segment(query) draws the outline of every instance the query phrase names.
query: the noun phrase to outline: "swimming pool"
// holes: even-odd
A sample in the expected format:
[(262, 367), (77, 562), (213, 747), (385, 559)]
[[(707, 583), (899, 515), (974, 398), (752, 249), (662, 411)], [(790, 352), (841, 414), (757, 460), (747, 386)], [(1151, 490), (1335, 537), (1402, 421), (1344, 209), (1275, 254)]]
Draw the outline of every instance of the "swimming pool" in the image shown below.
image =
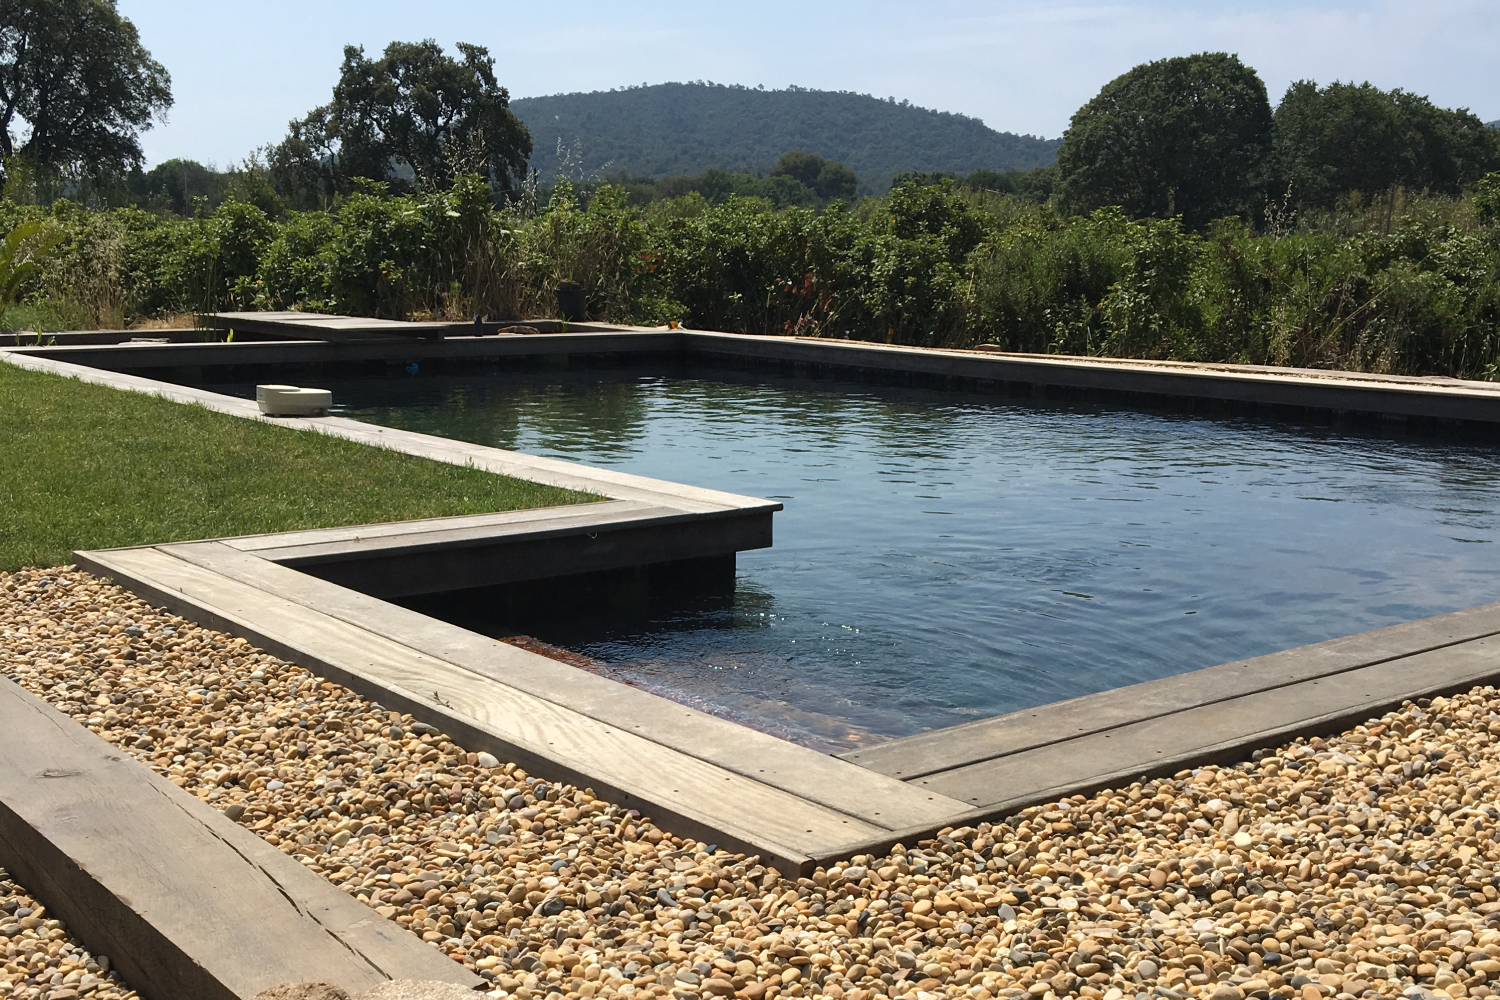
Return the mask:
[(740, 554), (734, 594), (673, 601), (633, 618), (581, 616), (564, 622), (462, 622), (498, 635), (522, 631), (597, 659), (608, 674), (820, 748), (855, 746), (1500, 599), (1498, 449), (1491, 445), (1362, 433), (1343, 429), (1080, 404), (1057, 404), (726, 369), (654, 367), (327, 380), (343, 413), (363, 420), (782, 501), (773, 548)]

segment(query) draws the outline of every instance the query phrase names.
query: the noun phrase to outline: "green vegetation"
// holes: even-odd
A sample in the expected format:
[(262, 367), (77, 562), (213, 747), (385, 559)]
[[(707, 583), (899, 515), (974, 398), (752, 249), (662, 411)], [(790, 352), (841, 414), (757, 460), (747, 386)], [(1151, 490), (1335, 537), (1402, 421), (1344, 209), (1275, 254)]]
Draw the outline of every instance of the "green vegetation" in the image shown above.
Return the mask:
[[(17, 167), (45, 191), (60, 191), (66, 181), (74, 188), (103, 184), (142, 161), (138, 134), (172, 104), (169, 73), (141, 46), (135, 26), (117, 12), (115, 0), (0, 0), (0, 146), (8, 184)], [(18, 144), (12, 133), (20, 120), (30, 127), (26, 141)]]
[(1235, 56), (1216, 53), (1160, 60), (1137, 67), (1107, 84), (1095, 98), (1075, 113), (1058, 154), (1057, 171), (1063, 204), (1079, 212), (1114, 204), (1133, 216), (1182, 217), (1184, 224), (1194, 229), (1223, 216), (1245, 214), (1253, 206), (1272, 140), (1272, 112), (1263, 82)]
[[(333, 101), (300, 121), (270, 159), (218, 175), (182, 160), (127, 179), (138, 208), (86, 208), (73, 201), (25, 198), (8, 177), (0, 229), (44, 221), (63, 238), (20, 282), (0, 329), (106, 326), (219, 309), (300, 309), (402, 318), (555, 317), (559, 287), (577, 286), (593, 319), (941, 346), (997, 344), (1013, 350), (1343, 368), (1496, 379), (1500, 357), (1500, 132), (1414, 95), (1364, 85), (1295, 83), (1274, 112), (1257, 74), (1233, 56), (1210, 53), (1146, 64), (1113, 81), (1075, 115), (1053, 166), (1050, 144), (994, 134), (975, 121), (854, 95), (681, 84), (515, 102), (518, 114), (619, 142), (613, 179), (514, 184), (527, 141), (482, 49), (460, 45), (461, 60), (428, 43), (391, 45), (379, 61), (349, 48)], [(887, 194), (857, 196), (898, 164), (926, 171), (897, 173)], [(560, 174), (587, 177), (577, 148), (561, 146)]]
[(590, 501), (590, 496), (379, 449), (322, 435), (245, 420), (199, 408), (0, 364), (0, 513), (0, 570), (68, 563), (74, 550), (528, 508)]
[(783, 153), (800, 150), (841, 162), (859, 175), (865, 195), (883, 192), (896, 174), (912, 170), (966, 173), (980, 169), (1001, 170), (1028, 169), (1052, 163), (1057, 141), (997, 132), (979, 120), (860, 94), (803, 89), (768, 90), (697, 82), (634, 87), (619, 90), (518, 99), (510, 107), (529, 128), (537, 149), (530, 162), (546, 186), (561, 178), (577, 184), (619, 174), (652, 178), (694, 175), (714, 167), (732, 173), (765, 174)]
[(1253, 222), (1269, 202), (1281, 210), (1328, 209), (1356, 190), (1366, 197), (1384, 195), (1391, 206), (1401, 189), (1455, 196), (1500, 167), (1500, 133), (1464, 109), (1440, 109), (1423, 96), (1337, 82), (1321, 89), (1312, 80), (1292, 83), (1273, 114), (1260, 78), (1234, 56), (1222, 53), (1205, 53), (1141, 65), (1109, 83), (1073, 117), (1058, 153), (1054, 177), (1061, 207), (1076, 214), (1116, 205), (1134, 217), (1180, 218), (1197, 231), (1230, 214)]
[(270, 169), (285, 195), (300, 207), (323, 206), (332, 196), (350, 194), (358, 177), (378, 180), (395, 192), (446, 189), (459, 174), (484, 175), (497, 191), (509, 191), (524, 173), (532, 145), (528, 131), (510, 110), (508, 92), (494, 77), (494, 60), (483, 47), (459, 42), (461, 61), (446, 55), (434, 40), (417, 43), (392, 42), (378, 61), (367, 58), (360, 47), (348, 46), (331, 102), (292, 124), (288, 137), (270, 152)]
[(38, 270), (40, 263), (64, 237), (60, 229), (39, 220), (30, 220), (16, 225), (0, 242), (0, 315), (14, 304), (23, 282)]
[(1427, 98), (1398, 90), (1382, 91), (1367, 83), (1358, 86), (1338, 82), (1321, 89), (1312, 81), (1300, 81), (1290, 86), (1276, 111), (1274, 185), (1284, 185), (1302, 205), (1329, 207), (1351, 189), (1369, 193), (1394, 191), (1397, 187), (1456, 195), (1486, 173), (1500, 168), (1500, 133), (1467, 111), (1436, 108)]
[[(637, 207), (696, 194), (702, 199), (662, 208), (670, 214), (681, 214), (701, 203), (722, 204), (731, 197), (764, 199), (776, 208), (795, 206), (822, 208), (836, 201), (851, 201), (856, 198), (858, 179), (854, 172), (842, 164), (816, 155), (794, 151), (781, 157), (766, 176), (746, 172), (732, 173), (714, 167), (695, 176), (675, 176), (658, 179), (632, 177), (622, 172), (604, 183), (624, 189), (629, 204)], [(601, 184), (580, 185), (580, 191), (587, 197)]]
[[(217, 308), (294, 308), (394, 317), (555, 316), (557, 286), (570, 282), (584, 289), (590, 317), (647, 324), (679, 320), (695, 328), (840, 337), (938, 347), (993, 343), (1023, 351), (1277, 364), (1493, 379), (1500, 356), (1500, 173), (1463, 196), (1349, 194), (1330, 209), (1267, 218), (1260, 228), (1230, 216), (1194, 233), (1174, 219), (1133, 219), (1116, 207), (1068, 217), (1049, 204), (924, 176), (903, 179), (889, 195), (848, 206), (778, 208), (763, 198), (730, 197), (714, 205), (697, 192), (635, 209), (622, 188), (605, 185), (583, 201), (564, 183), (536, 212), (494, 207), (483, 178), (462, 178), (445, 192), (396, 196), (357, 191), (328, 212), (289, 213), (279, 221), (240, 201), (188, 220), (135, 210), (87, 211), (60, 201), (50, 211), (0, 204), (0, 228), (44, 215), (67, 236), (28, 280), (25, 306), (62, 315), (89, 295), (120, 303), (126, 318)], [(92, 284), (100, 273), (117, 276), (109, 289)]]

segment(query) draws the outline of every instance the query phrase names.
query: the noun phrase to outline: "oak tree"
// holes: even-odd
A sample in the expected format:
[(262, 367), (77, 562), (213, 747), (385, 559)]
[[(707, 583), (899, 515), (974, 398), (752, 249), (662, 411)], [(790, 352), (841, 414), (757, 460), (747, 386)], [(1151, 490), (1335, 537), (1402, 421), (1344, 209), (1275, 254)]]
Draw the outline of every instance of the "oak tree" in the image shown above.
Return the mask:
[(496, 81), (493, 59), (484, 47), (459, 42), (459, 59), (446, 54), (432, 39), (416, 43), (392, 42), (378, 60), (367, 57), (362, 47), (346, 46), (341, 71), (330, 102), (291, 124), (287, 138), (271, 152), (272, 174), (287, 191), (305, 196), (348, 193), (358, 177), (384, 182), (394, 191), (447, 189), (459, 174), (477, 173), (486, 176), (497, 190), (511, 189), (524, 174), (532, 146), (529, 132), (509, 108), (509, 92)]
[(31, 169), (50, 176), (76, 169), (88, 175), (122, 173), (143, 160), (138, 136), (172, 105), (169, 74), (141, 44), (136, 27), (117, 11), (115, 0), (0, 0), (0, 153), (7, 159), (18, 155)]
[(1264, 84), (1255, 72), (1230, 53), (1205, 53), (1142, 64), (1105, 85), (1099, 94), (1072, 116), (1056, 162), (1057, 190), (1067, 208), (1082, 212), (1114, 204), (1136, 217), (1182, 216), (1185, 226), (1196, 229), (1221, 216), (1245, 213), (1256, 205), (1263, 191), (1263, 172), (1272, 141), (1272, 113)]

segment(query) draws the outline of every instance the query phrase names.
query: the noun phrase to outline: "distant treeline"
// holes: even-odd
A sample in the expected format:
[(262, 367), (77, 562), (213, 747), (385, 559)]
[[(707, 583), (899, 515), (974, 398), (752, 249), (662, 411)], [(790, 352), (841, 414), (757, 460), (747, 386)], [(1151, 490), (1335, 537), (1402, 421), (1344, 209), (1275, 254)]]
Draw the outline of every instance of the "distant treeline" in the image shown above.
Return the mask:
[(560, 179), (584, 183), (624, 171), (630, 177), (692, 176), (711, 168), (763, 176), (784, 152), (799, 150), (843, 162), (861, 176), (863, 194), (884, 194), (896, 174), (909, 171), (1024, 170), (1053, 163), (1058, 140), (1000, 132), (971, 117), (926, 109), (893, 98), (792, 87), (776, 90), (707, 83), (699, 81), (520, 99), (510, 105), (531, 132), (534, 145), (531, 162), (546, 187)]

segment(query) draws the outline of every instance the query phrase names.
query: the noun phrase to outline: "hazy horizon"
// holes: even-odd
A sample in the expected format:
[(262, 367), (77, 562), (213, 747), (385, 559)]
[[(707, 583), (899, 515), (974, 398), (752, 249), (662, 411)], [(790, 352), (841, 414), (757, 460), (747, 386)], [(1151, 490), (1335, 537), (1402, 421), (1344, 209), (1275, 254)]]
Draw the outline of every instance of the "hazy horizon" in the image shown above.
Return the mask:
[(139, 28), (144, 45), (171, 71), (176, 102), (166, 122), (143, 135), (148, 165), (178, 156), (226, 166), (283, 137), (288, 122), (329, 99), (346, 43), (376, 52), (392, 41), (433, 37), (449, 49), (459, 40), (487, 45), (513, 98), (694, 80), (776, 89), (795, 86), (871, 94), (977, 118), (999, 131), (1056, 138), (1073, 112), (1110, 79), (1143, 61), (1201, 51), (1233, 51), (1262, 75), (1274, 104), (1294, 79), (1349, 80), (1426, 94), (1443, 107), (1467, 107), (1487, 122), (1500, 118), (1500, 2), (1477, 0), (1228, 3), (1207, 11), (1181, 0), (1080, 4), (941, 2), (917, 7), (886, 2), (791, 4), (780, 1), (727, 11), (679, 2), (621, 7), (594, 2), (575, 5), (566, 24), (550, 8), (469, 0), (418, 9), (394, 2), (291, 4), (286, 0), (190, 5), (182, 0), (120, 0), (119, 7)]

